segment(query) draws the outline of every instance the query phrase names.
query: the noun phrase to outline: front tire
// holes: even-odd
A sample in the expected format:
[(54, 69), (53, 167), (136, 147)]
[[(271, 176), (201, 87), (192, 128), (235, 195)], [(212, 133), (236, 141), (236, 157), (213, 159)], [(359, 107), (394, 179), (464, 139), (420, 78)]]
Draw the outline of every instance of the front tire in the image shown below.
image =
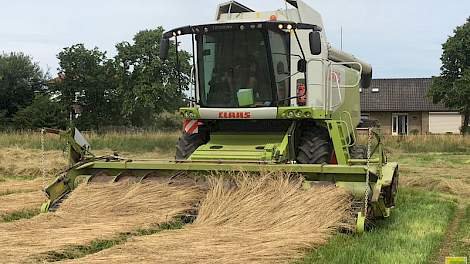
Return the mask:
[(298, 148), (297, 158), (297, 162), (301, 164), (326, 164), (330, 163), (332, 156), (333, 149), (331, 141), (328, 130), (322, 127), (316, 126), (308, 127), (301, 132), (300, 140)]
[(176, 146), (176, 154), (175, 156), (176, 160), (187, 160), (198, 147), (208, 142), (208, 134), (205, 130), (200, 128), (199, 127), (200, 132), (199, 133), (189, 134), (185, 132), (184, 131), (181, 137), (180, 137)]

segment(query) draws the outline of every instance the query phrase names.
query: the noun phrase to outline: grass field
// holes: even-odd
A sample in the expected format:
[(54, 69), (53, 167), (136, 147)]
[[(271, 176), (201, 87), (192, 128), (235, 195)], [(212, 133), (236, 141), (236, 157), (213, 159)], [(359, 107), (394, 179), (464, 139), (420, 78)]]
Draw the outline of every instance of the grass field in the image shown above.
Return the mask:
[[(397, 207), (390, 218), (380, 222), (369, 232), (361, 236), (348, 234), (337, 234), (326, 244), (317, 249), (305, 249), (304, 256), (294, 263), (443, 263), (444, 256), (470, 256), (470, 137), (450, 136), (410, 136), (408, 137), (386, 137), (385, 142), (389, 156), (389, 160), (398, 161), (400, 165), (400, 187)], [(41, 152), (40, 135), (36, 133), (19, 133), (17, 134), (0, 134), (0, 208), (6, 208), (5, 203), (9, 204), (9, 211), (0, 216), (0, 224), (22, 223), (24, 218), (37, 218), (37, 209), (35, 203), (22, 203), (24, 198), (18, 198), (13, 211), (10, 207), (16, 196), (23, 197), (38, 191), (43, 187), (42, 181), (34, 179), (41, 176)], [(133, 157), (156, 158), (173, 156), (174, 145), (178, 137), (178, 133), (148, 133), (126, 134), (113, 133), (104, 135), (88, 134), (90, 141), (94, 150), (100, 153), (118, 151), (122, 155)], [(144, 237), (157, 233), (165, 233), (168, 228), (158, 226), (142, 232), (134, 231), (106, 239), (98, 239), (70, 247), (58, 248), (50, 252), (48, 261), (85, 257), (124, 243), (135, 236)], [(62, 154), (63, 144), (54, 136), (47, 135), (46, 142), (47, 155), (49, 167), (65, 167), (65, 160)], [(63, 168), (53, 168), (47, 171), (49, 176)], [(177, 228), (182, 228), (181, 224), (177, 224)]]
[[(98, 150), (111, 150), (125, 152), (144, 152), (157, 151), (165, 153), (169, 153), (173, 152), (177, 140), (179, 136), (179, 132), (169, 133), (109, 133), (105, 134), (85, 133), (85, 135), (90, 142), (93, 149)], [(384, 141), (388, 151), (392, 152), (421, 153), (431, 152), (442, 153), (465, 153), (470, 154), (470, 137), (464, 137), (456, 135), (411, 135), (404, 137), (386, 136)], [(18, 147), (24, 149), (41, 149), (41, 135), (39, 132), (11, 133), (0, 133), (0, 148), (6, 148)], [(63, 150), (64, 146), (57, 135), (45, 135), (45, 150)], [(366, 137), (360, 135), (359, 142), (366, 142)]]

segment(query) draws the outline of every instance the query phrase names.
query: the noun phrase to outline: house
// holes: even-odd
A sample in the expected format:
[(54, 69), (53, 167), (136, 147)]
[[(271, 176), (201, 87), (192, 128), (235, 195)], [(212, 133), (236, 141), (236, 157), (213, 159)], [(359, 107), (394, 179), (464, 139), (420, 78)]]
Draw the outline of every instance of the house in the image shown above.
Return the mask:
[(380, 126), (382, 133), (387, 134), (401, 135), (414, 134), (447, 134), (449, 133), (458, 134), (463, 123), (463, 118), (461, 114), (440, 104), (433, 104), (432, 100), (427, 96), (429, 90), (432, 82), (432, 78), (401, 78), (397, 79), (373, 79), (370, 88), (361, 90), (361, 106), (362, 112), (361, 116), (362, 124), (360, 127), (368, 127), (375, 124)]

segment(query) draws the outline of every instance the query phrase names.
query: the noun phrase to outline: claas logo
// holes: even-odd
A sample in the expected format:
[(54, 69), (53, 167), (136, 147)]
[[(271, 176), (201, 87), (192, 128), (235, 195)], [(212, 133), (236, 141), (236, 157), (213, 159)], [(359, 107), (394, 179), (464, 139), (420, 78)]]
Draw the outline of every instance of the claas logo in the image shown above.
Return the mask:
[(222, 119), (250, 119), (251, 117), (251, 113), (249, 112), (219, 112), (219, 118)]

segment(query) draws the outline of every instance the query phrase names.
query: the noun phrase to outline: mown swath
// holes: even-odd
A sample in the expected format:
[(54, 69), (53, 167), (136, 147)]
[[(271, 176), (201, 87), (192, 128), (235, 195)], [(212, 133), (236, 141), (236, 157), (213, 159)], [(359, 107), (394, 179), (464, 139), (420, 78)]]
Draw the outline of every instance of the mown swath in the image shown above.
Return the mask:
[(3, 216), (15, 212), (26, 209), (40, 209), (41, 203), (45, 201), (45, 197), (42, 191), (32, 191), (34, 192), (16, 193), (0, 196), (0, 221)]
[(3, 182), (0, 182), (0, 196), (6, 195), (14, 193), (23, 192), (37, 191), (42, 189), (43, 185), (42, 181), (41, 180), (21, 181), (7, 180)]
[(221, 179), (212, 180), (209, 190), (199, 209), (199, 214), (194, 223), (181, 230), (169, 231), (149, 236), (136, 238), (124, 244), (81, 259), (70, 261), (72, 263), (238, 263), (285, 263), (302, 255), (302, 250), (323, 244), (338, 228), (348, 228), (347, 224), (349, 216), (350, 198), (344, 191), (333, 187), (317, 187), (303, 191), (301, 179), (283, 175), (266, 175), (260, 178), (238, 177), (235, 181), (236, 187), (228, 187), (227, 182)]
[(25, 220), (6, 224), (0, 224), (0, 255), (5, 263), (19, 263), (36, 262), (39, 255), (48, 251), (59, 250), (67, 246), (85, 244), (93, 240), (110, 238), (121, 232), (128, 232), (137, 228), (144, 228), (154, 224), (166, 222), (192, 208), (195, 202), (201, 198), (202, 194), (197, 187), (185, 185), (171, 185), (164, 183), (151, 183), (135, 184), (124, 183), (116, 184), (101, 184), (83, 185), (77, 188), (55, 213), (44, 214), (29, 220)]
[(45, 167), (48, 176), (52, 176), (56, 175), (66, 167), (66, 160), (62, 151), (47, 151), (44, 153), (45, 157), (44, 164), (42, 164), (42, 154), (41, 150), (14, 148), (2, 148), (0, 151), (0, 176), (26, 176), (31, 177), (35, 176), (38, 177), (42, 175), (42, 168)]

